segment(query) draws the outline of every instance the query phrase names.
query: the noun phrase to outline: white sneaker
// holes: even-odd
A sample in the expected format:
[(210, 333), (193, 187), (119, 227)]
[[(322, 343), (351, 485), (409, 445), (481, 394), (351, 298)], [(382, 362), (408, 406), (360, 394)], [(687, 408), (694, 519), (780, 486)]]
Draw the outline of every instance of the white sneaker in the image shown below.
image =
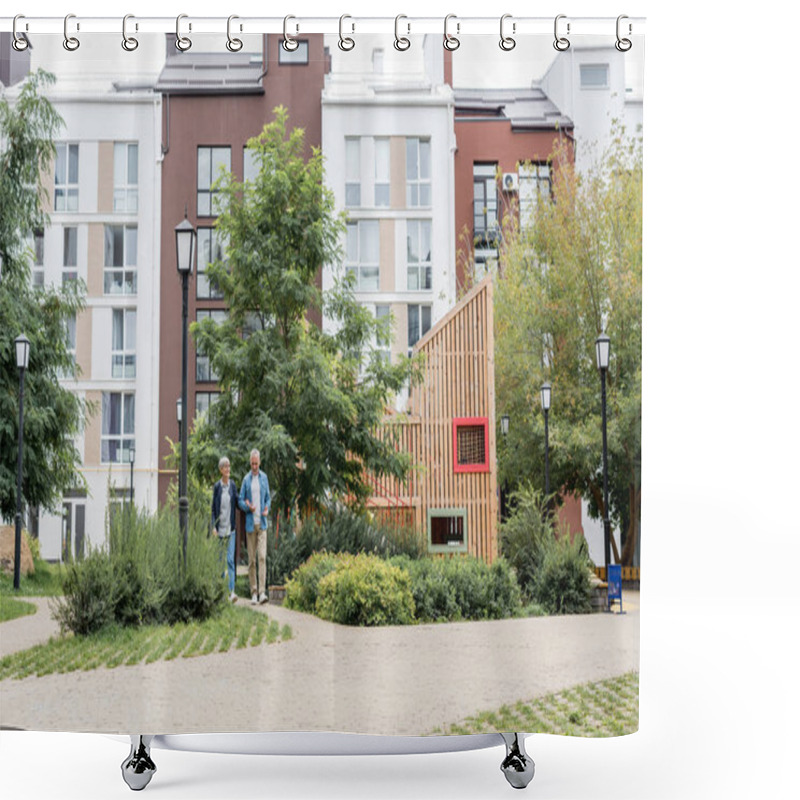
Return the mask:
[(238, 597), (236, 593), (235, 592), (231, 592), (229, 599), (231, 603), (236, 603), (238, 599)]
[(268, 596), (264, 593), (262, 592), (259, 597), (257, 601), (261, 604), (264, 604), (268, 602)]
[(253, 605), (257, 605), (259, 600), (258, 599), (258, 595), (254, 592), (251, 599), (251, 604)]

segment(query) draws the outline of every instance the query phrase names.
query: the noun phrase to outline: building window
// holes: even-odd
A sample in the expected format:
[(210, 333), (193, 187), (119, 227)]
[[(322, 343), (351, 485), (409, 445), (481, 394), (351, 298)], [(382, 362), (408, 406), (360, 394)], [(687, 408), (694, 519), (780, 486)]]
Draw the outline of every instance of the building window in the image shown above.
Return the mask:
[(464, 472), (489, 472), (488, 418), (482, 417), (467, 417), (453, 419), (453, 441), (454, 469), (455, 473)]
[(221, 199), (217, 190), (212, 190), (212, 186), (220, 176), (220, 169), (224, 168), (229, 171), (231, 164), (231, 147), (198, 147), (197, 207), (197, 216), (217, 216), (221, 210)]
[(55, 188), (54, 211), (78, 211), (78, 205), (79, 144), (58, 143), (56, 147), (56, 154), (54, 184)]
[(137, 293), (137, 275), (136, 271), (137, 257), (137, 238), (138, 230), (136, 225), (106, 225), (104, 241), (104, 293), (131, 295)]
[(357, 207), (361, 205), (360, 150), (360, 140), (357, 138), (345, 138), (345, 166), (346, 170), (345, 183), (345, 203), (346, 207)]
[(195, 419), (206, 413), (210, 407), (212, 405), (219, 399), (220, 393), (218, 392), (197, 392), (195, 395)]
[(68, 357), (70, 362), (67, 367), (58, 369), (58, 378), (63, 379), (72, 378), (76, 377), (76, 335), (77, 329), (76, 318), (76, 314), (74, 312), (65, 319), (65, 341)]
[(346, 269), (348, 273), (355, 275), (355, 289), (362, 291), (377, 291), (379, 287), (379, 224), (377, 220), (369, 220), (347, 223), (347, 230)]
[[(376, 320), (386, 325), (391, 325), (391, 308), (389, 305), (379, 304), (374, 307)], [(389, 348), (384, 346), (378, 346), (376, 342), (375, 350), (383, 361), (387, 363), (391, 362), (391, 352)], [(382, 322), (385, 320), (390, 320), (387, 322)]]
[[(217, 382), (219, 378), (218, 374), (213, 371), (210, 357), (204, 354), (198, 349), (196, 353), (196, 375), (195, 379), (197, 383)], [(196, 318), (198, 323), (206, 319), (211, 319), (218, 324), (222, 324), (227, 318), (227, 311), (221, 310), (197, 310)]]
[(540, 200), (549, 200), (551, 196), (551, 183), (550, 166), (545, 163), (542, 164), (519, 164), (519, 204), (520, 226), (523, 230), (532, 228), (535, 220), (536, 209)]
[(390, 207), (390, 140), (387, 138), (375, 138), (374, 143), (375, 152), (374, 205), (377, 207)]
[(135, 395), (131, 393), (103, 392), (102, 398), (101, 459), (102, 463), (129, 463), (129, 449), (135, 445)]
[(293, 65), (309, 63), (309, 44), (308, 40), (297, 40), (298, 46), (294, 51), (287, 51), (281, 44), (278, 48), (279, 52), (279, 64)]
[(407, 207), (431, 207), (431, 182), (430, 139), (408, 138), (406, 142), (406, 177)]
[(467, 552), (467, 513), (466, 508), (433, 508), (428, 510), (427, 520), (428, 536), (428, 548), (430, 552)]
[(255, 149), (244, 147), (243, 152), (243, 180), (246, 182), (255, 182), (260, 169), (260, 165), (257, 158)]
[(408, 320), (408, 350), (410, 356), (413, 346), (430, 330), (431, 324), (431, 305), (412, 304), (407, 306)]
[(581, 88), (590, 88), (594, 89), (601, 88), (608, 88), (609, 84), (609, 64), (580, 64), (580, 84)]
[(112, 309), (112, 378), (134, 378), (136, 374), (136, 309)]
[(407, 225), (407, 289), (411, 291), (418, 290), (430, 290), (432, 285), (431, 246), (431, 220), (408, 220)]
[(138, 143), (125, 143), (115, 142), (114, 147), (114, 189), (113, 206), (115, 212), (136, 213), (138, 209)]
[(34, 287), (42, 287), (44, 284), (44, 233), (43, 229), (38, 229), (34, 231), (33, 240), (33, 255), (32, 282)]
[(497, 211), (498, 207), (496, 173), (497, 169), (497, 164), (473, 164), (473, 231), (475, 246), (492, 246), (498, 238), (498, 224)]
[(78, 243), (78, 229), (74, 226), (68, 226), (63, 228), (63, 249), (62, 272), (62, 286), (66, 286), (68, 283), (76, 281), (78, 277), (77, 265)]
[(223, 261), (225, 257), (225, 248), (223, 238), (215, 228), (197, 227), (197, 243), (198, 247), (196, 293), (197, 299), (219, 299), (223, 297), (221, 290), (207, 275), (207, 270), (210, 263)]

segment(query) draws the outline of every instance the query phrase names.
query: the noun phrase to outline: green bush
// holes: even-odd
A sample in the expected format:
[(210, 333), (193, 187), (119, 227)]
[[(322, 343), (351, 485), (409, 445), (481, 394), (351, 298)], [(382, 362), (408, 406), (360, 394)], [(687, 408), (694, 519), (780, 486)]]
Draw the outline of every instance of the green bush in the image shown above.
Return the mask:
[(572, 542), (569, 536), (563, 536), (554, 539), (546, 548), (542, 564), (536, 578), (535, 591), (535, 600), (551, 614), (564, 614), (585, 613), (591, 610), (590, 562), (585, 539), (581, 536), (576, 536)]
[(285, 605), (289, 608), (315, 614), (320, 580), (335, 569), (339, 559), (337, 555), (325, 552), (314, 553), (304, 564), (296, 569), (286, 584), (286, 592)]
[(63, 581), (64, 598), (54, 603), (53, 613), (62, 630), (70, 630), (78, 635), (86, 635), (101, 629), (114, 621), (114, 612), (117, 599), (117, 588), (112, 564), (106, 553), (94, 549), (81, 561), (68, 565)]
[(340, 555), (335, 569), (319, 581), (316, 611), (321, 618), (347, 625), (373, 626), (409, 624), (413, 622), (415, 610), (411, 587), (411, 577), (407, 572), (372, 554)]

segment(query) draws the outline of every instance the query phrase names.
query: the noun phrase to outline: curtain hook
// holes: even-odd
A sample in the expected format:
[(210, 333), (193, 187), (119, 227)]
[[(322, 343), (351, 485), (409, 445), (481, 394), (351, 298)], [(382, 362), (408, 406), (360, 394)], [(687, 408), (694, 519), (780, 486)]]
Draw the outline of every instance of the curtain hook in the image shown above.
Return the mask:
[[(288, 15), (284, 18), (283, 31), (284, 40), (282, 44), (285, 50), (289, 52), (293, 52), (299, 48), (299, 42), (288, 33), (288, 21), (296, 19), (293, 15)], [(300, 27), (296, 26), (296, 30)]]
[[(554, 48), (560, 52), (566, 51), (570, 46), (570, 41), (564, 37), (560, 37), (558, 29), (559, 25), (559, 20), (566, 19), (566, 15), (560, 14), (555, 17), (554, 24)], [(567, 21), (566, 30), (568, 35), (570, 31), (570, 23)]]
[[(128, 14), (123, 17), (122, 28), (122, 41), (121, 45), (126, 51), (131, 52), (137, 49), (139, 44), (138, 40), (135, 38), (127, 35), (127, 24), (128, 20), (134, 18), (133, 14)], [(134, 27), (138, 31), (138, 22)]]
[(27, 37), (23, 34), (18, 33), (17, 28), (17, 23), (19, 19), (25, 18), (24, 15), (18, 14), (13, 18), (12, 33), (12, 45), (17, 52), (22, 52), (28, 48), (29, 44)]
[[(70, 19), (74, 19), (76, 15), (74, 14), (66, 14), (64, 21), (64, 40), (63, 45), (65, 49), (71, 52), (77, 50), (80, 45), (80, 41), (75, 37), (69, 35), (68, 30), (68, 23)], [(79, 23), (76, 23), (76, 30), (79, 30)]]
[[(449, 14), (445, 17), (444, 24), (444, 33), (443, 44), (444, 48), (452, 52), (460, 47), (460, 40), (455, 36), (448, 32), (448, 23), (450, 19), (457, 19), (456, 14)], [(460, 23), (456, 22), (456, 32), (460, 33)]]
[(227, 24), (227, 37), (226, 48), (231, 52), (239, 52), (243, 46), (242, 40), (231, 36), (231, 24), (234, 19), (239, 19), (238, 15), (232, 15), (228, 17)]
[[(626, 38), (621, 38), (620, 33), (622, 19), (628, 19), (628, 15), (621, 15), (617, 18), (616, 27), (616, 38), (617, 40), (615, 44), (616, 49), (621, 52), (626, 52), (631, 49), (632, 43), (630, 39)], [(630, 23), (628, 23), (628, 33), (632, 33), (632, 27)]]
[[(353, 38), (343, 36), (343, 23), (345, 19), (352, 19), (351, 15), (345, 14), (339, 18), (339, 40), (338, 45), (341, 50), (346, 51), (351, 51), (355, 46), (355, 42)], [(355, 29), (355, 25), (353, 22), (352, 27), (352, 33)]]
[[(396, 17), (394, 26), (395, 36), (394, 47), (399, 51), (405, 51), (409, 49), (411, 45), (410, 40), (406, 37), (399, 37), (399, 21), (402, 19), (407, 19), (407, 15), (401, 14)], [(407, 22), (408, 32), (410, 34), (410, 24)]]
[[(187, 37), (182, 36), (180, 32), (180, 23), (182, 19), (188, 18), (188, 14), (179, 14), (176, 19), (176, 34), (175, 47), (182, 52), (188, 51), (192, 45), (192, 41)], [(191, 31), (191, 23), (189, 27)]]
[[(502, 50), (506, 51), (510, 51), (514, 49), (516, 45), (515, 39), (509, 36), (505, 36), (504, 31), (505, 20), (512, 18), (512, 14), (503, 14), (500, 20), (500, 40), (499, 45)], [(512, 25), (512, 33), (516, 33), (516, 24), (515, 21)]]

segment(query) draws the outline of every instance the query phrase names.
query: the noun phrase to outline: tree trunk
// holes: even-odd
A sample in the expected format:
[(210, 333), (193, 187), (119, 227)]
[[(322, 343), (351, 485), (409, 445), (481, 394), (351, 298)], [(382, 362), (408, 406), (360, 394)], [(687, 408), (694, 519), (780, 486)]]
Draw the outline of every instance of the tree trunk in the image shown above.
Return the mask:
[(621, 563), (626, 566), (632, 566), (638, 535), (641, 507), (641, 490), (639, 486), (631, 484), (629, 488), (629, 522), (626, 534), (626, 541), (623, 549)]

